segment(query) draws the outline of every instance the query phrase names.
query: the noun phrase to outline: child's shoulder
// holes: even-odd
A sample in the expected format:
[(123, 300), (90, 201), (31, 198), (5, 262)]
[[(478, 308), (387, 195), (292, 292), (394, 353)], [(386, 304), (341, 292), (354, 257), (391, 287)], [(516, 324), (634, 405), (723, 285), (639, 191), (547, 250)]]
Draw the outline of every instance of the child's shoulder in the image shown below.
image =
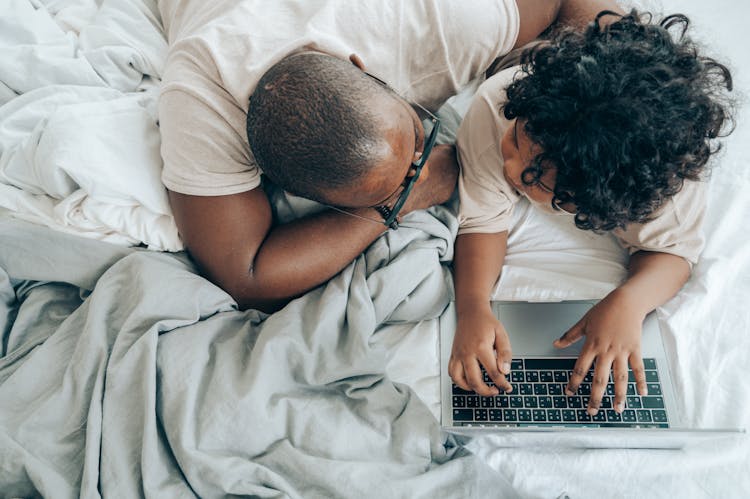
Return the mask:
[(699, 256), (704, 246), (705, 240), (702, 228), (707, 205), (708, 182), (686, 180), (681, 190), (667, 201), (661, 209), (657, 211), (650, 221), (643, 223), (630, 223), (623, 229), (615, 229), (614, 234), (623, 246), (632, 253), (639, 250), (664, 252), (678, 255), (693, 263), (697, 262)]
[(512, 66), (494, 74), (485, 80), (477, 89), (476, 96), (481, 96), (487, 99), (500, 103), (504, 103), (507, 99), (506, 89), (514, 80), (517, 75), (520, 77), (521, 73), (521, 66)]

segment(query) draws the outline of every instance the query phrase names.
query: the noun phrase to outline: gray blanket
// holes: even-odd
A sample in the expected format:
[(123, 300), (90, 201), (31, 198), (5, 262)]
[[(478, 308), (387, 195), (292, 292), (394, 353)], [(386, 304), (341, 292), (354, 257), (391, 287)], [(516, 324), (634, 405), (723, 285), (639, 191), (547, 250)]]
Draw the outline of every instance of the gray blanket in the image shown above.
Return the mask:
[[(410, 215), (404, 228), (384, 235), (329, 283), (309, 292), (270, 317), (256, 311), (239, 311), (230, 296), (200, 276), (184, 254), (167, 254), (124, 248), (67, 235), (0, 216), (0, 327), (2, 347), (0, 362), (0, 491), (2, 496), (103, 497), (465, 497), (477, 494), (483, 465), (444, 435), (430, 411), (409, 387), (393, 382), (384, 372), (389, 352), (384, 339), (394, 324), (436, 320), (451, 297), (450, 273), (444, 264), (451, 258), (457, 220), (449, 210), (441, 207)], [(277, 201), (279, 218), (294, 216), (294, 203)]]

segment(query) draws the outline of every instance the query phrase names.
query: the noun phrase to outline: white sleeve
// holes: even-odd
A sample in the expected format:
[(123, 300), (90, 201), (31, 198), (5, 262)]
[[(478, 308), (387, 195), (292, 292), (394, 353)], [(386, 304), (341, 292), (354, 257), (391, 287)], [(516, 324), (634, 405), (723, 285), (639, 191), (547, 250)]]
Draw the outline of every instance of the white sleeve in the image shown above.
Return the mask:
[(507, 181), (503, 173), (503, 159), (501, 151), (501, 138), (510, 124), (503, 116), (500, 109), (506, 98), (505, 88), (511, 82), (517, 68), (512, 68), (494, 75), (480, 86), (459, 129), (456, 144), (460, 166), (459, 183), (459, 234), (476, 232), (485, 233), (496, 233), (508, 230), (512, 220), (513, 208), (520, 196)]
[(705, 243), (705, 239), (702, 227), (705, 216), (707, 182), (685, 181), (682, 190), (669, 200), (650, 222), (642, 224), (630, 224), (623, 229), (617, 229), (613, 232), (621, 244), (632, 254), (640, 250), (668, 253), (683, 257), (692, 265), (697, 262)]

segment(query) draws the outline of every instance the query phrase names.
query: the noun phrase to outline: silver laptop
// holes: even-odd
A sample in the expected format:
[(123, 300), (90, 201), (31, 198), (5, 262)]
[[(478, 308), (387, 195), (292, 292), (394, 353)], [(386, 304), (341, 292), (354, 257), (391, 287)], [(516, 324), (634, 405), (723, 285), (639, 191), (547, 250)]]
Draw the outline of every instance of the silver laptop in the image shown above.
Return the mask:
[[(568, 379), (584, 341), (559, 351), (552, 346), (553, 341), (573, 325), (594, 305), (595, 301), (567, 301), (551, 303), (493, 302), (493, 310), (505, 327), (510, 337), (513, 355), (510, 379), (514, 391), (491, 397), (484, 397), (461, 389), (453, 384), (447, 369), (456, 327), (455, 307), (452, 302), (440, 320), (441, 376), (441, 424), (447, 431), (470, 436), (478, 432), (497, 432), (503, 435), (503, 445), (514, 446), (550, 445), (595, 448), (681, 448), (696, 441), (737, 436), (743, 429), (689, 429), (679, 409), (656, 315), (650, 313), (643, 325), (642, 351), (648, 387), (648, 396), (637, 395), (632, 371), (629, 376), (626, 407), (621, 414), (613, 410), (614, 386), (611, 377), (598, 414), (592, 418), (587, 412), (593, 371), (589, 371), (575, 396), (564, 395)], [(485, 373), (485, 382), (492, 383)]]

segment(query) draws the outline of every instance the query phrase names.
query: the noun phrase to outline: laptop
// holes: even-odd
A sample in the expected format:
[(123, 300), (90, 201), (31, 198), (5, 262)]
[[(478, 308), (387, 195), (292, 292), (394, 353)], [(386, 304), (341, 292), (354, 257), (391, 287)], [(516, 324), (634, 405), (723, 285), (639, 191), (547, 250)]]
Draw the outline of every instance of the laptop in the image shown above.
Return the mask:
[[(637, 395), (633, 374), (629, 373), (625, 410), (620, 415), (614, 409), (614, 386), (611, 375), (598, 415), (592, 417), (587, 413), (593, 370), (589, 371), (574, 397), (564, 395), (567, 382), (584, 341), (562, 350), (554, 349), (552, 342), (577, 322), (597, 302), (593, 301), (565, 301), (548, 303), (514, 302), (492, 302), (493, 311), (503, 324), (510, 337), (513, 354), (510, 377), (513, 392), (486, 397), (465, 391), (453, 384), (447, 370), (456, 327), (455, 304), (451, 303), (440, 320), (441, 381), (441, 425), (449, 432), (461, 435), (472, 435), (489, 432), (503, 435), (503, 446), (566, 446), (590, 448), (679, 448), (702, 440), (733, 437), (745, 431), (741, 429), (704, 429), (690, 428), (681, 414), (658, 324), (655, 314), (649, 314), (643, 325), (642, 353), (648, 388), (648, 396)], [(488, 384), (493, 382), (483, 373)]]

